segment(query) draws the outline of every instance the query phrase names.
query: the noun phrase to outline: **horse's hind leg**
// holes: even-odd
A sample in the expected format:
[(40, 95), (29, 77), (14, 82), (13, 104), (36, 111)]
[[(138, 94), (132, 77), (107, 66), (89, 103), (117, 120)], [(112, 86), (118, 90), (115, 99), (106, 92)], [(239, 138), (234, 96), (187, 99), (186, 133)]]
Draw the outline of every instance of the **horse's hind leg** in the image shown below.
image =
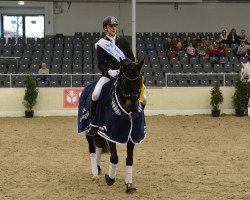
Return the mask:
[(112, 185), (114, 184), (116, 175), (116, 171), (118, 166), (118, 157), (116, 148), (116, 144), (111, 142), (109, 142), (110, 151), (111, 155), (110, 160), (109, 170), (108, 174), (105, 174), (105, 178), (107, 185), (111, 186)]
[(100, 168), (101, 160), (101, 154), (104, 153), (108, 152), (108, 147), (105, 146), (107, 145), (105, 139), (100, 136), (97, 134), (95, 134), (94, 139), (95, 139), (95, 143), (97, 148), (96, 149), (96, 160), (98, 169), (98, 173), (100, 176), (101, 172), (101, 166)]
[(133, 193), (137, 190), (136, 189), (133, 185), (132, 182), (132, 173), (133, 157), (133, 152), (135, 144), (130, 141), (132, 140), (129, 140), (127, 144), (127, 153), (126, 164), (125, 179), (126, 189), (126, 193), (132, 194)]
[(95, 182), (98, 178), (98, 171), (96, 154), (94, 140), (92, 136), (90, 136), (86, 135), (86, 139), (87, 139), (89, 145), (89, 149), (91, 164), (91, 169), (93, 177), (92, 177)]

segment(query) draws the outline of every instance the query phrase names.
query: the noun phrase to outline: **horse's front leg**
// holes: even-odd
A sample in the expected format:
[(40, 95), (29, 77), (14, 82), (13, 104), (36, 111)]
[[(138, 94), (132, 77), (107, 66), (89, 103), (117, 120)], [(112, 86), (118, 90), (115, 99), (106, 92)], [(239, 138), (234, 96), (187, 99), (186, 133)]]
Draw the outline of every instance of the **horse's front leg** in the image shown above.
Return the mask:
[(118, 165), (118, 157), (116, 148), (116, 144), (112, 142), (109, 142), (109, 146), (111, 155), (110, 160), (109, 170), (108, 174), (105, 174), (105, 178), (107, 185), (111, 186), (112, 185), (113, 185), (115, 181), (116, 173)]
[(132, 174), (133, 158), (133, 152), (135, 144), (130, 140), (129, 140), (127, 144), (127, 153), (126, 164), (125, 179), (126, 189), (126, 193), (132, 194), (133, 193), (137, 190), (136, 189), (133, 184), (132, 181)]
[(89, 145), (89, 149), (91, 164), (92, 178), (94, 181), (98, 181), (98, 171), (97, 162), (96, 151), (94, 141), (94, 137), (86, 135), (86, 139), (87, 139)]

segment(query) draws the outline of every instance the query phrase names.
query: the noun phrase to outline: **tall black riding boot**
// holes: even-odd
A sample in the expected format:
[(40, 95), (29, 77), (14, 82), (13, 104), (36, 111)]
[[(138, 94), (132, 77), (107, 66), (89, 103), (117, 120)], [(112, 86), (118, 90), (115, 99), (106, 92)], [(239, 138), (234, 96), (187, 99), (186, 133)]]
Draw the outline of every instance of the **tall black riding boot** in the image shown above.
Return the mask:
[[(96, 107), (98, 101), (94, 101), (92, 100), (90, 104), (90, 109), (89, 118), (90, 122), (91, 122), (95, 115)], [(87, 134), (85, 135), (94, 136), (95, 132), (96, 132), (96, 128), (91, 126), (89, 126), (86, 130), (85, 132)]]

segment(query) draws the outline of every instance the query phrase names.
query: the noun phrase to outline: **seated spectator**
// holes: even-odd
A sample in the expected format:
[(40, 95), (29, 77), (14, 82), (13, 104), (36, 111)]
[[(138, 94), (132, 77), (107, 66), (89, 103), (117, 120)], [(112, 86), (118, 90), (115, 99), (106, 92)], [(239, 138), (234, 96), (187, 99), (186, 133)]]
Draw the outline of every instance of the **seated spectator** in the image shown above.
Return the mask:
[(42, 63), (41, 66), (41, 67), (38, 72), (38, 74), (42, 74), (40, 75), (38, 75), (36, 79), (38, 81), (50, 81), (50, 75), (48, 75), (49, 73), (49, 69), (47, 67), (46, 63)]
[(163, 40), (163, 44), (164, 50), (169, 51), (171, 49), (172, 45), (171, 38), (166, 38)]
[(238, 39), (240, 42), (244, 42), (247, 46), (248, 45), (250, 44), (250, 36), (246, 34), (246, 30), (242, 29), (241, 31), (241, 35), (239, 37), (238, 35)]
[(220, 35), (220, 37), (218, 42), (223, 42), (225, 44), (227, 42), (227, 38), (226, 31), (227, 30), (223, 29)]
[(219, 47), (215, 50), (215, 54), (219, 57), (225, 57), (227, 52), (227, 48), (226, 48), (224, 43), (222, 41), (219, 45)]
[(207, 50), (206, 58), (209, 59), (209, 57), (214, 57), (215, 56), (215, 52), (216, 50), (212, 44), (211, 44)]
[(206, 35), (204, 42), (205, 47), (207, 48), (213, 43), (211, 39), (210, 35)]
[(202, 41), (202, 40), (200, 36), (201, 35), (197, 35), (195, 39), (192, 43), (195, 48), (199, 48), (198, 47)]
[(246, 42), (246, 38), (247, 40), (246, 36), (246, 32), (243, 28), (241, 31), (241, 35), (238, 36), (238, 40), (241, 42)]
[(181, 37), (177, 37), (177, 41), (176, 39), (173, 44), (173, 49), (174, 49), (176, 53), (180, 53), (179, 52), (184, 50), (184, 45), (182, 40)]
[(194, 48), (192, 42), (190, 42), (188, 46), (187, 48), (186, 46), (186, 50), (185, 48), (188, 57), (192, 57), (196, 56), (196, 51), (195, 46)]
[(242, 57), (247, 55), (247, 48), (245, 47), (245, 43), (243, 42), (241, 42), (239, 47), (238, 48), (237, 53), (236, 51), (236, 56)]
[(189, 36), (185, 39), (184, 44), (184, 48), (187, 48), (189, 45), (189, 43), (192, 43), (192, 38)]
[(198, 57), (204, 57), (205, 56), (207, 51), (206, 50), (206, 46), (205, 48), (204, 42), (201, 42), (197, 49), (197, 53)]
[(233, 28), (230, 32), (227, 37), (227, 42), (229, 45), (230, 48), (232, 44), (239, 44), (239, 42), (238, 37), (236, 33), (236, 29)]

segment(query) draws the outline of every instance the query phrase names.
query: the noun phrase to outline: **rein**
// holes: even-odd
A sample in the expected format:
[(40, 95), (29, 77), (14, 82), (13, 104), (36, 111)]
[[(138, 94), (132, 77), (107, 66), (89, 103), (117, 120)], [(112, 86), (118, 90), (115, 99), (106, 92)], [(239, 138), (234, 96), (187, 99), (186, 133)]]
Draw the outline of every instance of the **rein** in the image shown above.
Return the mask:
[[(132, 93), (128, 94), (125, 92), (125, 88), (124, 87), (122, 88), (120, 83), (119, 85), (119, 78), (118, 78), (115, 85), (118, 87), (123, 97), (127, 100), (132, 97), (138, 97), (138, 99), (141, 91), (141, 81), (140, 81), (140, 85), (138, 93)], [(134, 81), (142, 79), (141, 78), (141, 76), (140, 75), (135, 78), (131, 78), (127, 77), (123, 72), (122, 76), (121, 74), (122, 80), (121, 80), (124, 86), (126, 83), (123, 78), (124, 78), (129, 81)]]
[[(127, 76), (123, 73), (119, 75), (114, 84), (114, 92), (118, 94), (118, 99), (120, 96), (120, 103), (122, 106), (123, 107), (129, 109), (128, 106), (128, 105), (132, 103), (132, 99), (140, 100), (139, 99), (139, 98), (141, 91), (142, 84), (141, 81), (141, 77), (139, 74), (137, 77), (133, 78), (131, 78)], [(138, 88), (139, 86), (138, 91), (135, 92), (137, 93), (129, 93), (129, 91), (127, 91), (125, 87), (128, 82), (129, 81), (135, 81), (135, 87), (137, 83), (138, 85), (139, 83)]]

